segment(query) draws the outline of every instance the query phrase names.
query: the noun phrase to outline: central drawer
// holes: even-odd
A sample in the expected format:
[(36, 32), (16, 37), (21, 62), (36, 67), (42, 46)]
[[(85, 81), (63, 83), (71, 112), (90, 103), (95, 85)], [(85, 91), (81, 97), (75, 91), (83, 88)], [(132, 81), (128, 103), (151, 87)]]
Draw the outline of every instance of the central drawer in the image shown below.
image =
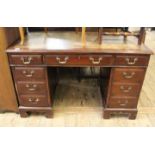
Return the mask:
[(114, 60), (113, 56), (111, 55), (92, 55), (88, 54), (90, 55), (74, 55), (76, 56), (68, 55), (46, 55), (44, 56), (44, 60), (45, 64), (50, 65), (54, 65), (59, 66), (63, 65), (64, 67), (64, 65), (69, 66), (67, 65), (73, 66), (71, 65), (84, 66), (108, 66), (113, 64)]
[(96, 66), (109, 66), (113, 64), (114, 60), (113, 56), (111, 55), (90, 55), (86, 56), (80, 56), (80, 63), (81, 65)]
[(17, 89), (20, 95), (21, 94), (46, 94), (47, 93), (46, 90), (46, 86), (45, 82), (17, 82)]
[(64, 65), (62, 66), (67, 65), (78, 65), (79, 63), (79, 56), (75, 56), (65, 55), (45, 55), (44, 58), (44, 63), (48, 65), (54, 65), (59, 66)]
[(139, 95), (140, 89), (140, 87), (141, 89), (140, 84), (135, 84), (121, 83), (122, 84), (118, 83), (113, 83), (112, 86), (111, 91), (111, 95), (114, 96), (129, 97), (127, 96), (131, 97), (129, 96), (133, 97), (137, 97)]

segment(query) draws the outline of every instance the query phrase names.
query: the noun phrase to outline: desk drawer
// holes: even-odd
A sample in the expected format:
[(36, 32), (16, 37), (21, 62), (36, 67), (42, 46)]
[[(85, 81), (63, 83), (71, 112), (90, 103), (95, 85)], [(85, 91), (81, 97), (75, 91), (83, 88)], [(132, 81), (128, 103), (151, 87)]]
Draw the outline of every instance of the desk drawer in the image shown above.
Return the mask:
[(112, 86), (111, 91), (111, 95), (113, 96), (128, 97), (128, 96), (131, 97), (129, 96), (133, 97), (137, 97), (139, 95), (140, 89), (140, 84), (130, 84), (124, 83), (120, 84), (116, 83), (113, 83)]
[(21, 95), (19, 98), (19, 103), (21, 106), (30, 107), (45, 107), (49, 106), (48, 101), (46, 96), (42, 95)]
[(65, 66), (63, 65), (78, 65), (79, 61), (79, 56), (75, 56), (65, 55), (59, 55), (55, 56), (51, 55), (46, 55), (44, 58), (45, 64), (50, 65), (57, 65), (61, 66), (61, 65)]
[(108, 102), (108, 105), (106, 105), (110, 108), (136, 108), (137, 106), (137, 98), (136, 97), (124, 98), (111, 97)]
[(143, 81), (145, 73), (145, 68), (114, 68), (113, 73), (113, 81), (116, 82), (120, 82), (135, 83), (141, 83)]
[(37, 65), (42, 64), (42, 56), (40, 55), (10, 55), (9, 58), (10, 64), (21, 65)]
[(115, 65), (119, 65), (132, 66), (147, 66), (148, 65), (149, 57), (150, 56), (135, 56), (137, 55), (124, 56), (118, 55), (120, 56), (116, 56)]
[(109, 55), (90, 55), (86, 56), (80, 56), (80, 64), (85, 65), (96, 66), (100, 65), (99, 66), (105, 65), (103, 66), (108, 66), (113, 64), (114, 60), (113, 56)]
[(46, 84), (43, 82), (17, 82), (17, 87), (19, 94), (46, 94), (47, 92), (46, 88)]
[(40, 67), (25, 67), (27, 68), (23, 67), (15, 67), (15, 69), (13, 71), (14, 76), (16, 80), (21, 81), (41, 81), (45, 79), (45, 69)]

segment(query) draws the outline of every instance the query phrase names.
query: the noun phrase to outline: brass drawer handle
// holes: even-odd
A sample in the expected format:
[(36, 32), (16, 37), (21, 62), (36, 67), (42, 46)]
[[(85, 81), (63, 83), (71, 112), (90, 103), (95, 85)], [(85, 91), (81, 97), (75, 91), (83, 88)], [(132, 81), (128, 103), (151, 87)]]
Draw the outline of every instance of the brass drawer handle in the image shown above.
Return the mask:
[(131, 91), (132, 90), (132, 86), (128, 86), (126, 89), (124, 86), (120, 86), (120, 90), (121, 90), (125, 93), (127, 93)]
[(119, 99), (118, 102), (120, 105), (121, 106), (126, 106), (128, 104), (128, 100), (125, 100), (125, 103), (121, 103), (121, 101)]
[(94, 64), (96, 64), (94, 65), (100, 64), (100, 63), (102, 59), (102, 57), (99, 57), (98, 60), (96, 60), (92, 57), (89, 57), (90, 61)]
[(124, 78), (129, 79), (131, 79), (135, 74), (135, 72), (130, 73), (124, 72), (123, 73)]
[(129, 58), (124, 59), (126, 60), (127, 64), (132, 65), (134, 65), (138, 60), (138, 58), (134, 58), (133, 60)]
[(121, 103), (120, 106), (126, 106), (126, 104), (125, 103)]
[(28, 73), (28, 72), (24, 70), (22, 73), (24, 74), (22, 75), (25, 75), (27, 77), (32, 77), (34, 73), (34, 71), (33, 70)]
[(27, 65), (25, 64), (30, 64), (32, 59), (32, 57), (28, 57), (24, 58), (26, 57), (21, 57), (21, 59), (23, 63), (23, 64)]
[(32, 103), (36, 104), (40, 101), (39, 98), (29, 98), (28, 101)]
[(69, 58), (70, 57), (66, 56), (63, 61), (62, 61), (60, 57), (56, 57), (56, 61), (57, 60), (59, 64), (66, 64)]
[(26, 84), (26, 89), (27, 87), (29, 91), (36, 91), (37, 85), (35, 84), (29, 85), (31, 84)]

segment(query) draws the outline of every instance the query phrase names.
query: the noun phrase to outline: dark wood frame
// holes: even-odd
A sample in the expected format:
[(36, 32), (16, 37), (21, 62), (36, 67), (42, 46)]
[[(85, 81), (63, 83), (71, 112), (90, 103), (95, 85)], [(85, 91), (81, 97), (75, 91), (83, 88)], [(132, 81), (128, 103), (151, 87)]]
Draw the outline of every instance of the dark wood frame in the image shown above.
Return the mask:
[(105, 32), (103, 27), (100, 27), (98, 30), (98, 40), (99, 44), (102, 44), (102, 38), (104, 35), (115, 36), (122, 36), (124, 37), (124, 41), (126, 41), (127, 37), (130, 36), (135, 36), (138, 40), (138, 45), (144, 44), (145, 40), (146, 32), (144, 27), (141, 27), (139, 32), (132, 32), (128, 31), (128, 29), (126, 26), (123, 31), (119, 32), (118, 32), (116, 27), (116, 32)]

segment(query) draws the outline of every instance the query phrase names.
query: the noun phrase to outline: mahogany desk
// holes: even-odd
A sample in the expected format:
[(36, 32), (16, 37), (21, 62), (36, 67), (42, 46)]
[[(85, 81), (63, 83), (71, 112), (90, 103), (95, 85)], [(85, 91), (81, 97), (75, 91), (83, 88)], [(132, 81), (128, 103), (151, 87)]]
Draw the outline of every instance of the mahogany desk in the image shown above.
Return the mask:
[[(109, 76), (106, 83), (100, 85), (103, 98), (103, 117), (106, 119), (110, 118), (111, 114), (127, 114), (130, 119), (136, 119), (138, 100), (143, 83), (150, 56), (152, 53), (150, 49), (143, 45), (139, 46), (134, 40), (130, 40), (125, 44), (118, 39), (108, 41), (100, 46), (96, 41), (96, 37), (93, 33), (87, 34), (87, 41), (85, 47), (81, 43), (80, 35), (75, 33), (59, 32), (55, 32), (46, 34), (42, 33), (33, 33), (28, 35), (22, 46), (19, 42), (7, 49), (7, 52), (17, 94), (19, 103), (19, 109), (21, 117), (27, 117), (29, 112), (42, 112), (48, 117), (52, 117), (52, 107), (54, 96), (54, 90), (57, 82), (57, 71), (52, 71), (50, 79), (47, 68), (64, 67), (93, 67), (108, 68), (110, 69)], [(102, 75), (101, 80), (102, 82)]]

